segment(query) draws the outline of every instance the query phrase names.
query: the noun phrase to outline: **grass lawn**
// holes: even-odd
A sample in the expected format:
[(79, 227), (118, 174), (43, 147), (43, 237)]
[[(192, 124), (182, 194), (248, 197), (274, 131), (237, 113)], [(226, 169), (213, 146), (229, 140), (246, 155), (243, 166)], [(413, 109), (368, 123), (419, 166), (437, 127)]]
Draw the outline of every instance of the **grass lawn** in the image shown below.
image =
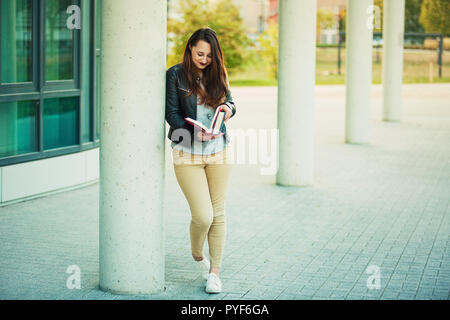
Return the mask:
[[(442, 78), (438, 78), (437, 52), (433, 50), (405, 50), (404, 55), (404, 62), (403, 83), (429, 83), (429, 74), (430, 62), (433, 62), (433, 82), (450, 82), (450, 51), (444, 51), (443, 57)], [(338, 52), (336, 48), (317, 48), (316, 71), (316, 85), (345, 84), (345, 48), (341, 52), (342, 61), (341, 68), (341, 74), (338, 74), (337, 59)], [(277, 80), (268, 78), (263, 65), (259, 67), (249, 67), (242, 72), (230, 76), (230, 84), (233, 86), (277, 86)], [(381, 84), (382, 72), (382, 52), (375, 49), (373, 51), (373, 84)]]

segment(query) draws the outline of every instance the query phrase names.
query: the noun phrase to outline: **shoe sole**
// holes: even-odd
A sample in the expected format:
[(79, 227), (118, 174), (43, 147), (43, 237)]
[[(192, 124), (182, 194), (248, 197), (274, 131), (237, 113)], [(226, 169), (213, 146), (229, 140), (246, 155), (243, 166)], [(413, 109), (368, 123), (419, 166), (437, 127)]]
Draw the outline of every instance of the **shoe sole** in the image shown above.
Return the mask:
[(205, 291), (206, 293), (215, 294), (221, 293), (221, 290), (215, 291), (217, 290), (206, 290), (205, 288)]

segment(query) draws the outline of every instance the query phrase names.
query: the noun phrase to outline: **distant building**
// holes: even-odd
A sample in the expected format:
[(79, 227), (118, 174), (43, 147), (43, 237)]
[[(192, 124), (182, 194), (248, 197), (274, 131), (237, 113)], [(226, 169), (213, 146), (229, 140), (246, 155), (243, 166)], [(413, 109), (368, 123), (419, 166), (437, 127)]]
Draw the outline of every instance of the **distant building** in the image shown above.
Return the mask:
[(322, 9), (325, 11), (330, 11), (337, 15), (342, 11), (346, 9), (346, 6), (347, 0), (317, 0), (317, 10)]
[(273, 23), (277, 24), (278, 22), (278, 0), (270, 0), (269, 3), (269, 13), (268, 20), (269, 18), (269, 23)]
[[(268, 26), (269, 8), (269, 0), (231, 0), (239, 9), (240, 14), (243, 19), (243, 23), (246, 28), (247, 34), (252, 40), (256, 40), (258, 35), (266, 30)], [(210, 0), (214, 2), (219, 0)]]

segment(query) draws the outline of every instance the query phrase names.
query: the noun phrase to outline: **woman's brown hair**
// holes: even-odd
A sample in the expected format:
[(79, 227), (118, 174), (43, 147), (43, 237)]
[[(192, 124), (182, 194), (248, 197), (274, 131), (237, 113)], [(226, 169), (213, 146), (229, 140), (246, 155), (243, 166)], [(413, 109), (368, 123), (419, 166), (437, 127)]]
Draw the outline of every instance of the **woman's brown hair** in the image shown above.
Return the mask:
[[(228, 76), (226, 68), (224, 64), (223, 54), (220, 45), (216, 32), (210, 28), (201, 28), (194, 32), (188, 41), (183, 56), (182, 69), (188, 80), (188, 86), (191, 90), (187, 96), (194, 94), (200, 98), (200, 103), (205, 103), (205, 105), (216, 109), (218, 105), (225, 101), (226, 94), (228, 89)], [(212, 57), (211, 62), (203, 71), (201, 82), (206, 90), (203, 90), (199, 82), (196, 81), (198, 75), (194, 73), (197, 69), (192, 61), (192, 53), (191, 48), (197, 45), (199, 40), (202, 40), (210, 44)]]

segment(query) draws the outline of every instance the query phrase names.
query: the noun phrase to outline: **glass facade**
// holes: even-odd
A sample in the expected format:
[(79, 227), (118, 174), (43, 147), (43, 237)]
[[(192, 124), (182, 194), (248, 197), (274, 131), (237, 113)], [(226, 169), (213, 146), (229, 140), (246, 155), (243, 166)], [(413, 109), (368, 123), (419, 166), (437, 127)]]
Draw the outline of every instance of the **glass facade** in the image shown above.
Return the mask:
[(1, 38), (0, 46), (1, 50), (1, 60), (2, 64), (1, 71), (1, 83), (7, 83), (32, 82), (32, 37), (33, 33), (32, 26), (32, 1), (26, 0), (19, 0), (15, 1), (9, 0), (1, 1), (0, 4), (1, 20), (0, 18)]
[(18, 102), (8, 102), (0, 103), (0, 158), (20, 154), (28, 153), (37, 151), (37, 101), (22, 101)]
[(74, 49), (75, 45), (74, 40), (74, 35), (75, 31), (68, 28), (67, 23), (68, 15), (66, 11), (68, 7), (72, 5), (72, 0), (45, 0), (45, 53), (46, 61), (45, 65), (46, 69), (45, 78), (48, 81), (73, 79), (74, 75), (73, 69), (74, 65)]
[(30, 161), (43, 158), (78, 152), (99, 146), (99, 95), (100, 51), (101, 0), (0, 0), (0, 166)]
[[(93, 76), (94, 52), (93, 42), (94, 38), (93, 31), (95, 30), (91, 23), (85, 23), (81, 31), (81, 39), (89, 39), (92, 41), (87, 45), (81, 44), (81, 61), (86, 62), (81, 64), (81, 106), (91, 106), (93, 95)], [(91, 112), (83, 112), (81, 122), (81, 143), (88, 143), (91, 139), (92, 128), (91, 121), (93, 117)], [(81, 12), (81, 21), (91, 21), (91, 17), (95, 11), (91, 6), (84, 6)]]
[(70, 97), (68, 98), (56, 98), (46, 99), (44, 103), (43, 121), (44, 133), (43, 137), (44, 145), (44, 150), (46, 150), (74, 145), (79, 143), (78, 134), (79, 130), (78, 126), (79, 120), (78, 122), (79, 115), (78, 113), (79, 97)]
[[(96, 8), (95, 15), (95, 44), (94, 42), (95, 50), (95, 61), (94, 65), (95, 69), (94, 74), (94, 79), (95, 87), (94, 93), (95, 105), (100, 106), (101, 104), (101, 83), (100, 79), (101, 71), (101, 61), (100, 57), (101, 39), (102, 32), (101, 27), (101, 14), (102, 10), (101, 5), (101, 1), (99, 1)], [(95, 109), (95, 139), (98, 140), (100, 139), (100, 126), (101, 122), (100, 111), (99, 107)]]

